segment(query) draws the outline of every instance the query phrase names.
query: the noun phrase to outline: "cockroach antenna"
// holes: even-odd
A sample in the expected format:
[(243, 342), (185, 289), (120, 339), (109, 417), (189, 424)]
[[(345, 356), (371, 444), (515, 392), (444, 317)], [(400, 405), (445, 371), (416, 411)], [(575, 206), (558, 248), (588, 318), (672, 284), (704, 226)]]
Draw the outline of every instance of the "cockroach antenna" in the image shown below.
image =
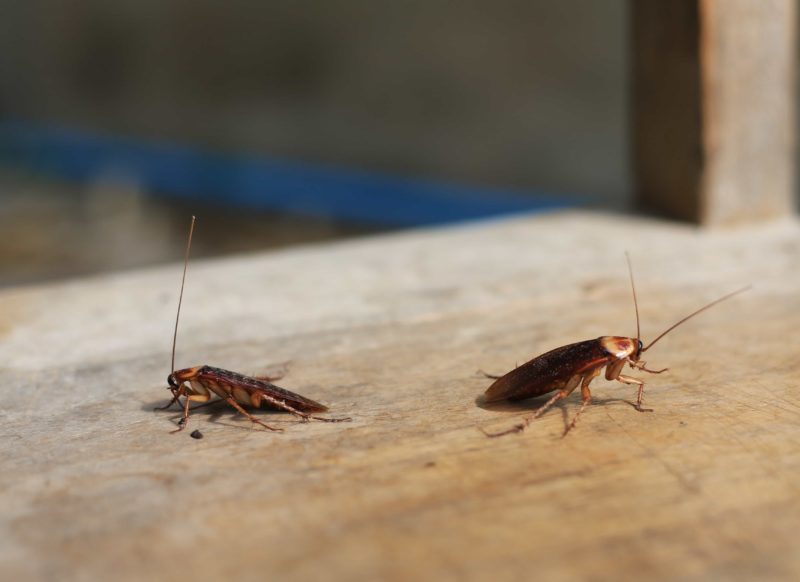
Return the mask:
[(192, 215), (185, 255), (184, 267), (183, 271), (177, 311), (173, 339), (171, 364), (170, 371), (170, 375), (175, 369), (176, 342), (177, 338), (178, 326), (185, 283), (192, 240), (193, 232), (196, 221), (196, 216)]
[(641, 339), (640, 328), (640, 322), (637, 298), (632, 267), (630, 258), (629, 254), (626, 250), (625, 253), (626, 259), (629, 272), (629, 275), (634, 303), (636, 318), (637, 332), (636, 339), (639, 340)]
[[(180, 313), (185, 284), (193, 233), (197, 217), (192, 216), (187, 243), (173, 338), (171, 370), (167, 380), (168, 388), (172, 393), (173, 397), (167, 405), (156, 410), (168, 409), (177, 402), (183, 409), (182, 417), (173, 433), (184, 430), (188, 422), (191, 401), (202, 406), (210, 402), (213, 393), (226, 402), (253, 423), (273, 431), (282, 432), (283, 429), (271, 427), (248, 413), (242, 406), (259, 407), (263, 404), (267, 408), (289, 412), (304, 421), (315, 420), (326, 422), (337, 422), (350, 421), (350, 418), (326, 418), (313, 415), (312, 413), (327, 411), (327, 406), (296, 393), (272, 384), (272, 380), (277, 380), (281, 376), (271, 377), (263, 376), (251, 377), (227, 370), (204, 365), (179, 370), (175, 370), (176, 343)], [(201, 438), (200, 432), (196, 431), (191, 436)], [(180, 396), (185, 397), (184, 403), (180, 403)]]
[(682, 324), (686, 322), (695, 316), (716, 305), (724, 301), (748, 290), (752, 288), (752, 285), (748, 285), (715, 300), (681, 319), (659, 335), (640, 351), (644, 352), (651, 347), (658, 341), (670, 332)]
[(521, 400), (556, 392), (531, 415), (509, 429), (495, 433), (484, 433), (492, 437), (521, 432), (535, 419), (541, 416), (554, 405), (579, 387), (581, 391), (581, 407), (566, 427), (562, 436), (567, 434), (574, 427), (581, 414), (591, 401), (590, 383), (605, 368), (605, 378), (638, 387), (634, 408), (642, 413), (653, 410), (642, 407), (645, 381), (621, 373), (626, 364), (635, 369), (652, 374), (661, 374), (668, 369), (655, 370), (649, 369), (641, 358), (642, 353), (654, 345), (662, 338), (676, 328), (697, 315), (714, 306), (751, 288), (746, 286), (709, 303), (678, 321), (659, 335), (645, 348), (641, 340), (639, 310), (630, 256), (625, 252), (636, 314), (637, 331), (636, 338), (617, 336), (603, 336), (559, 347), (538, 356), (502, 376), (487, 376), (496, 380), (485, 392), (484, 401), (489, 403), (504, 400)]

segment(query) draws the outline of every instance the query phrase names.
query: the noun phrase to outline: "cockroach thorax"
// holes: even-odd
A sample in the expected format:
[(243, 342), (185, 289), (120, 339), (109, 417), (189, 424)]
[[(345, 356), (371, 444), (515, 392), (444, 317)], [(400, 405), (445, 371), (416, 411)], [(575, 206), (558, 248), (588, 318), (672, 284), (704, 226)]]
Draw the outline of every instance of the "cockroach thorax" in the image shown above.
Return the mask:
[(172, 373), (172, 377), (180, 384), (180, 383), (188, 381), (196, 377), (205, 366), (195, 366), (195, 367), (178, 370)]
[(597, 339), (602, 347), (611, 355), (618, 359), (623, 359), (637, 355), (639, 351), (639, 339), (617, 336), (604, 336)]

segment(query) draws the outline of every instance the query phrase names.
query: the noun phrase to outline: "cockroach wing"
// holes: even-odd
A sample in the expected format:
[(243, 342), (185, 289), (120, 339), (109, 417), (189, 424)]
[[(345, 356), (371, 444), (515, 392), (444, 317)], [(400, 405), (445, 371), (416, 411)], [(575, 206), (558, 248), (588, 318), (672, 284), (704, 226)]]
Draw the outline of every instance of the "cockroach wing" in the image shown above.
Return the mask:
[[(303, 412), (322, 412), (328, 410), (327, 406), (285, 389), (270, 383), (230, 371), (205, 365), (198, 373), (198, 380), (228, 384), (232, 388), (237, 387), (252, 392), (260, 392), (274, 399), (281, 400), (290, 406)], [(262, 400), (263, 405), (267, 408), (277, 410), (282, 410), (266, 400)]]
[(572, 376), (582, 374), (607, 364), (613, 356), (603, 348), (597, 338), (560, 347), (539, 356), (518, 367), (496, 380), (485, 392), (484, 401), (489, 402), (504, 400), (519, 400), (539, 396), (564, 387)]
[[(283, 401), (294, 408), (303, 412), (323, 412), (328, 410), (328, 407), (320, 403), (288, 390), (275, 385), (260, 381), (256, 381), (262, 384), (266, 384), (268, 388), (257, 388), (271, 397)], [(278, 410), (283, 410), (270, 404), (268, 401), (264, 400), (262, 405), (268, 408)]]

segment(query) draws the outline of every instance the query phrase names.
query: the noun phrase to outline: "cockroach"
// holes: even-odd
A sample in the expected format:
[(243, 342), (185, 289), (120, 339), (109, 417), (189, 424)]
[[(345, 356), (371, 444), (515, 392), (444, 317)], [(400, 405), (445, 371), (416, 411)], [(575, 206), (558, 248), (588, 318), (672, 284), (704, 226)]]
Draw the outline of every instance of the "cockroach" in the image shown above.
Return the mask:
[(706, 305), (683, 318), (664, 331), (645, 347), (641, 341), (638, 304), (630, 259), (626, 254), (636, 315), (637, 338), (618, 336), (604, 336), (559, 347), (536, 357), (502, 376), (484, 375), (496, 381), (485, 391), (484, 402), (490, 403), (505, 400), (521, 400), (540, 396), (556, 391), (544, 404), (520, 423), (507, 430), (496, 433), (484, 433), (491, 438), (523, 431), (533, 420), (541, 416), (555, 404), (566, 397), (580, 385), (582, 400), (580, 408), (563, 432), (562, 438), (573, 428), (591, 400), (590, 383), (605, 368), (605, 379), (638, 386), (635, 409), (641, 412), (649, 412), (653, 410), (642, 407), (645, 383), (640, 379), (621, 374), (626, 362), (631, 368), (654, 374), (661, 374), (668, 369), (654, 370), (648, 369), (640, 356), (668, 333), (695, 316), (717, 304), (749, 289), (749, 286), (734, 291)]
[[(173, 338), (171, 372), (167, 378), (168, 388), (172, 393), (172, 400), (166, 405), (155, 410), (169, 409), (176, 402), (183, 407), (183, 414), (174, 433), (181, 431), (187, 426), (191, 402), (203, 403), (199, 407), (209, 403), (212, 392), (254, 423), (272, 431), (282, 432), (283, 429), (272, 427), (262, 422), (247, 412), (241, 405), (257, 407), (263, 404), (270, 409), (287, 411), (298, 417), (304, 422), (315, 420), (326, 422), (350, 421), (350, 418), (325, 418), (310, 414), (329, 410), (325, 405), (270, 383), (280, 378), (263, 376), (251, 377), (223, 369), (205, 365), (179, 370), (175, 370), (175, 355), (178, 325), (193, 233), (197, 217), (192, 216), (185, 256), (184, 266)], [(185, 402), (180, 402), (181, 396), (185, 397)]]

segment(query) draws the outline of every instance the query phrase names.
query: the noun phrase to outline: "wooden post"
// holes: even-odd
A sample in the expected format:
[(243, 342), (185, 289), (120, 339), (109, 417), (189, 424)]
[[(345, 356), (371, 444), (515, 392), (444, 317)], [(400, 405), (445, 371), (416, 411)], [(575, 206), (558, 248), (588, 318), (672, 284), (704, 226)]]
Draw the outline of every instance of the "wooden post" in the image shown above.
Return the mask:
[(633, 136), (635, 187), (638, 204), (661, 214), (706, 225), (719, 225), (756, 221), (792, 213), (794, 191), (795, 27), (795, 0), (632, 0)]

